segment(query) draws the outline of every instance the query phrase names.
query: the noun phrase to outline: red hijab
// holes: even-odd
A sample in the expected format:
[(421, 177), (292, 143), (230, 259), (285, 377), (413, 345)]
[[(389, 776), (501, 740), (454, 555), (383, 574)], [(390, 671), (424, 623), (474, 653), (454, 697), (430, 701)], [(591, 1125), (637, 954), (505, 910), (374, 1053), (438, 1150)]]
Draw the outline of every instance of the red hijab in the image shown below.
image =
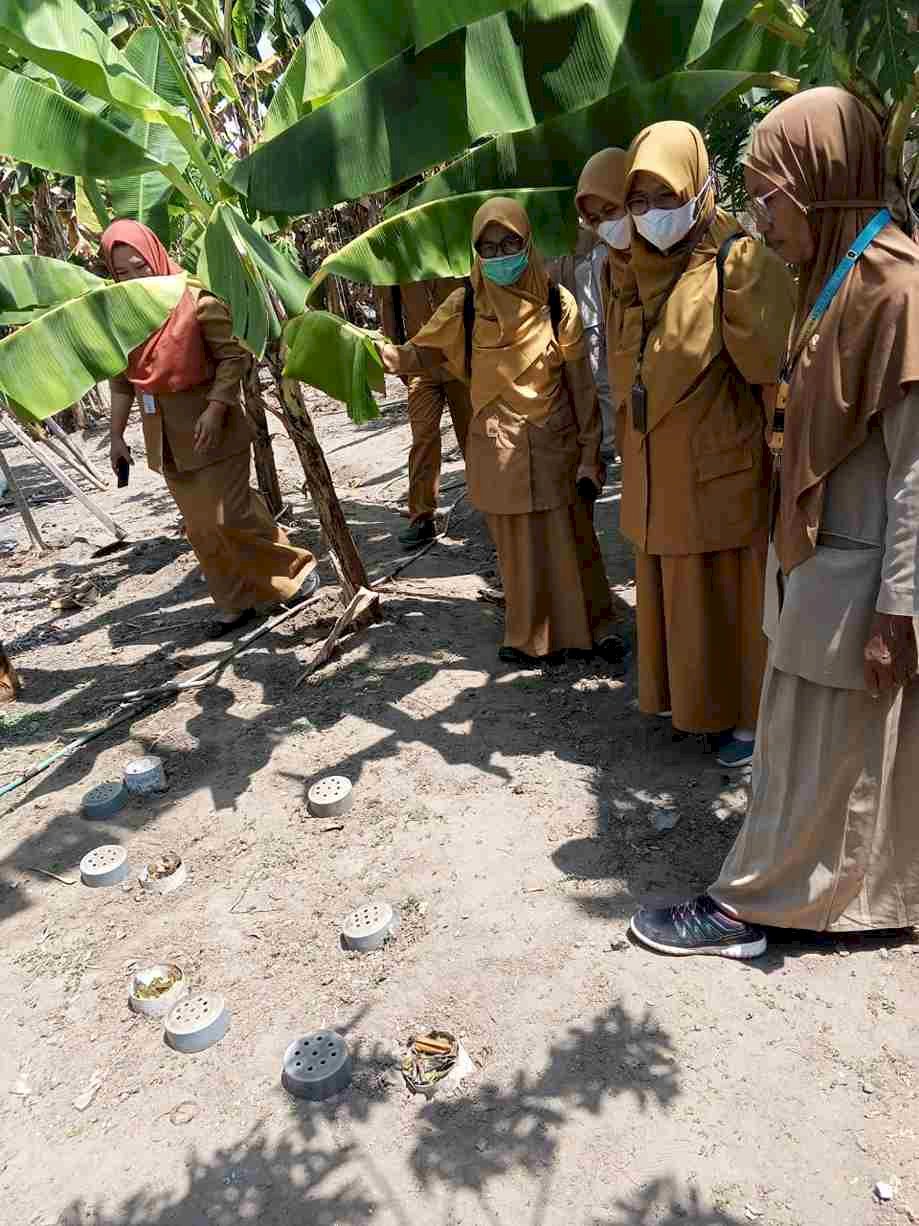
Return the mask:
[[(162, 327), (128, 356), (127, 376), (138, 392), (174, 393), (198, 386), (208, 380), (213, 373), (213, 367), (197, 317), (197, 300), (191, 292), (186, 291)], [(183, 270), (171, 259), (160, 239), (144, 224), (130, 220), (118, 220), (108, 227), (101, 238), (102, 253), (110, 273), (114, 276), (113, 249), (118, 243), (130, 247), (148, 264), (157, 276), (175, 275)]]

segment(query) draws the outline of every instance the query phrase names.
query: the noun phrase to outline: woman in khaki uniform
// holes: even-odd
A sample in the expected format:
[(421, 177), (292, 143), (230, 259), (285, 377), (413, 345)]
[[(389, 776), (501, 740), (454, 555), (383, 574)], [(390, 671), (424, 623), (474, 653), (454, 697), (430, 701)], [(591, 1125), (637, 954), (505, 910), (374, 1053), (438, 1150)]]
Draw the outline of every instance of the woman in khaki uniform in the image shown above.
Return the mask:
[(617, 349), (621, 324), (623, 298), (630, 281), (631, 245), (633, 230), (631, 218), (626, 207), (627, 151), (612, 146), (592, 156), (584, 166), (577, 185), (575, 201), (581, 222), (601, 239), (606, 255), (600, 279), (606, 334), (606, 352), (609, 369), (611, 399), (616, 411), (624, 398), (625, 391), (617, 386), (611, 360)]
[(497, 551), (506, 598), (505, 642), (499, 654), (504, 661), (528, 667), (565, 649), (617, 655), (622, 647), (609, 633), (611, 614), (609, 587), (592, 522), (592, 500), (579, 495), (577, 486), (596, 497), (604, 479), (599, 459), (601, 423), (576, 302), (561, 286), (557, 340), (550, 315), (549, 282), (539, 253), (531, 246), (531, 229), (525, 211), (513, 200), (497, 197), (482, 207), (474, 219), (472, 237), (477, 256), (472, 274), (475, 313), (471, 328), (471, 360), (467, 371), (463, 290), (451, 295), (422, 330), (405, 346), (381, 345), (383, 363), (392, 373), (409, 374), (431, 367), (444, 367), (452, 376), (469, 384), (473, 416), (466, 444), (467, 483), (471, 502), (485, 514)]
[(744, 167), (751, 211), (768, 244), (799, 270), (797, 315), (775, 411), (784, 413), (783, 434), (777, 514), (767, 573), (766, 630), (770, 643), (748, 809), (738, 838), (709, 891), (672, 907), (643, 909), (632, 919), (632, 931), (643, 943), (663, 952), (749, 958), (766, 951), (765, 927), (838, 933), (919, 926), (919, 825), (915, 813), (919, 778), (919, 710), (915, 629), (919, 599), (919, 247), (900, 230), (884, 206), (884, 137), (870, 110), (844, 89), (820, 88), (803, 92), (774, 109), (756, 130)]
[[(631, 248), (631, 286), (624, 294), (618, 334), (610, 338), (621, 413), (619, 435), (623, 467), (620, 530), (635, 545), (640, 709), (648, 714), (671, 715), (675, 728), (692, 733), (718, 734), (719, 762), (730, 767), (750, 762), (766, 652), (762, 621), (769, 473), (762, 407), (753, 387), (776, 383), (793, 310), (793, 284), (783, 261), (740, 231), (736, 222), (716, 207), (707, 152), (698, 130), (682, 122), (663, 122), (642, 131), (630, 146), (626, 198), (635, 231)], [(718, 257), (724, 246), (723, 289), (719, 288)]]
[[(291, 545), (249, 483), (252, 430), (239, 403), (239, 386), (250, 357), (234, 338), (227, 306), (207, 293), (188, 290), (161, 329), (130, 355), (126, 373), (111, 381), (111, 461), (116, 472), (120, 461), (133, 462), (123, 434), (136, 397), (140, 400), (148, 468), (162, 474), (182, 514), (187, 534), (218, 610), (213, 636), (218, 638), (254, 618), (257, 606), (272, 605), (315, 590), (319, 582), (311, 552)], [(115, 280), (174, 274), (180, 271), (156, 235), (140, 222), (117, 221), (102, 236), (102, 253)]]

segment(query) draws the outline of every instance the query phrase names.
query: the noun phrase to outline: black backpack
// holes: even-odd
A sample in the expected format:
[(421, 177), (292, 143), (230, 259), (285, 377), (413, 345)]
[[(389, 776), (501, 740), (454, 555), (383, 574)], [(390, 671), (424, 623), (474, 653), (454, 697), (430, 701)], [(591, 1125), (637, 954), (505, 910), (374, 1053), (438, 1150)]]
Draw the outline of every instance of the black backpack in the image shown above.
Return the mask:
[[(463, 317), (466, 377), (471, 379), (473, 329), (475, 318), (474, 289), (468, 279), (465, 284), (463, 307)], [(553, 335), (558, 340), (562, 309), (561, 291), (558, 285), (550, 278), (548, 286), (548, 304)]]

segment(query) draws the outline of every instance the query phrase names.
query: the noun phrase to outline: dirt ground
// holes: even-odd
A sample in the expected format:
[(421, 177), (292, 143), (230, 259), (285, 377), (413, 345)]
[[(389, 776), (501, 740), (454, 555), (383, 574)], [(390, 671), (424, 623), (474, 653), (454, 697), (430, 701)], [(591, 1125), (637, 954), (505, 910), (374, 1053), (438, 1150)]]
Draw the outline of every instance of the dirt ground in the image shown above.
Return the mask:
[[(111, 1226), (364, 1226), (739, 1226), (862, 1226), (919, 1217), (916, 1107), (919, 946), (902, 939), (823, 940), (777, 933), (767, 956), (751, 964), (658, 958), (623, 939), (637, 901), (681, 895), (710, 882), (741, 821), (744, 789), (715, 769), (698, 744), (637, 713), (632, 679), (583, 662), (526, 674), (497, 664), (502, 611), (478, 596), (494, 580), (494, 555), (478, 515), (459, 502), (446, 539), (386, 589), (380, 624), (346, 641), (337, 659), (304, 686), (296, 681), (338, 608), (327, 563), (327, 595), (236, 659), (216, 681), (111, 732), (0, 801), (0, 1217), (3, 1223)], [(202, 637), (209, 605), (165, 486), (138, 463), (128, 489), (98, 495), (129, 532), (131, 547), (93, 561), (106, 534), (9, 439), (1, 439), (55, 549), (45, 558), (26, 552), (24, 531), (10, 505), (0, 505), (0, 634), (24, 676), (22, 701), (0, 709), (0, 787), (115, 709), (122, 695), (185, 674), (226, 650)], [(376, 575), (397, 557), (409, 429), (403, 408), (358, 429), (334, 406), (314, 398), (317, 425), (359, 547)], [(233, 1018), (225, 1039), (201, 1055), (181, 1055), (164, 1046), (161, 1025), (127, 1010), (130, 967), (174, 959), (196, 987), (224, 993)], [(279, 1083), (287, 1043), (322, 1027), (345, 1035), (354, 1057), (353, 1087), (322, 1105), (290, 1099)], [(430, 1101), (408, 1094), (398, 1070), (403, 1041), (422, 1024), (456, 1032), (477, 1066), (460, 1089)], [(81, 817), (81, 797), (146, 752), (165, 760), (169, 790), (94, 824)], [(341, 917), (367, 899), (390, 901), (402, 911), (399, 938), (378, 953), (344, 954), (338, 940)], [(630, 554), (615, 529), (618, 489), (613, 479), (596, 512), (624, 630), (632, 632)], [(129, 887), (93, 891), (77, 883), (80, 857), (101, 843), (123, 844), (135, 874)], [(292, 447), (282, 435), (274, 444), (298, 540), (321, 548)], [(313, 780), (344, 773), (356, 788), (352, 812), (335, 822), (310, 818), (304, 798)], [(140, 890), (135, 873), (157, 853), (173, 849), (187, 861), (189, 882), (165, 899)], [(66, 585), (90, 578), (97, 601), (72, 612), (51, 607)], [(459, 496), (462, 469), (450, 434), (443, 504)], [(90, 454), (105, 468), (107, 443), (102, 431), (86, 438)], [(674, 830), (656, 832), (662, 810), (679, 816)], [(891, 1184), (893, 1201), (877, 1202), (876, 1182)]]

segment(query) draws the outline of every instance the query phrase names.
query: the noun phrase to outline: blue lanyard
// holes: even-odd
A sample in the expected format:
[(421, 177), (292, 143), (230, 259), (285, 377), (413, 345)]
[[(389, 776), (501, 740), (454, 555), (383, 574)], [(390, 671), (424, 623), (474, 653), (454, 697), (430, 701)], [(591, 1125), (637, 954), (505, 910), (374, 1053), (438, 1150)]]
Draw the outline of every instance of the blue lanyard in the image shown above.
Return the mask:
[[(851, 247), (837, 266), (825, 284), (812, 308), (802, 331), (802, 336), (807, 337), (829, 307), (836, 294), (860, 257), (881, 231), (891, 220), (891, 212), (886, 208), (880, 210), (859, 233)], [(789, 367), (794, 363), (790, 362)]]

